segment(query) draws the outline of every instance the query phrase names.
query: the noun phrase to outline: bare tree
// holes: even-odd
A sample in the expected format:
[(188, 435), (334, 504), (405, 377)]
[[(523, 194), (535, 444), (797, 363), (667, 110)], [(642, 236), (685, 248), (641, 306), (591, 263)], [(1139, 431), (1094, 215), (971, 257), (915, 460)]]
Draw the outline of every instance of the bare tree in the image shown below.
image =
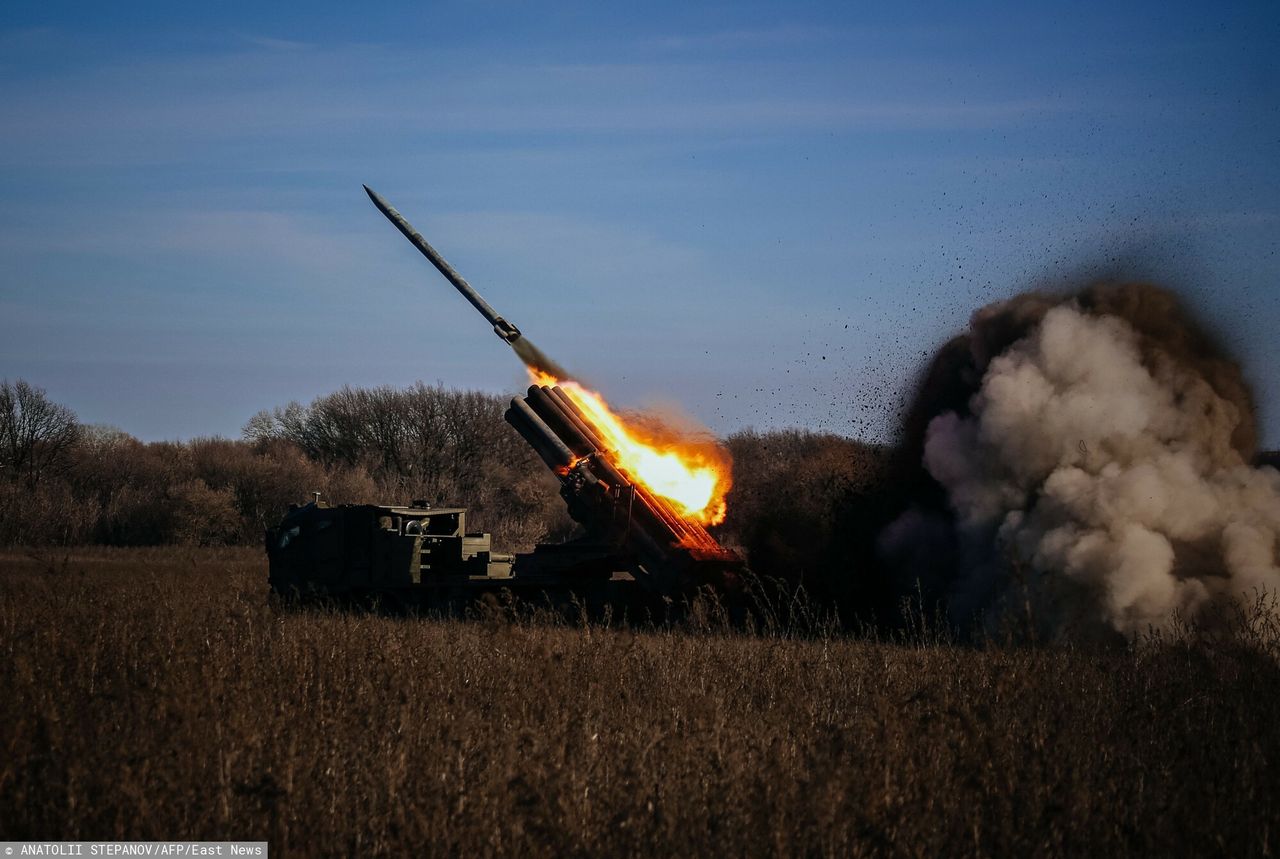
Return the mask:
[(0, 475), (11, 481), (23, 480), (30, 486), (37, 485), (43, 474), (64, 464), (69, 451), (79, 437), (79, 426), (73, 410), (49, 400), (44, 390), (19, 379), (14, 383), (0, 382)]

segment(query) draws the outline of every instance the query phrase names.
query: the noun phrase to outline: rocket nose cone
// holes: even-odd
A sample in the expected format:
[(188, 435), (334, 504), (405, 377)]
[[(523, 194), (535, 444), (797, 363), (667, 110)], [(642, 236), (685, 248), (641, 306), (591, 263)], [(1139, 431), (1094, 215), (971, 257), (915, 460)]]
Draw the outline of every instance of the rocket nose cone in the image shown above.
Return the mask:
[(375, 206), (381, 210), (385, 210), (388, 204), (374, 191), (368, 185), (362, 185), (366, 193)]

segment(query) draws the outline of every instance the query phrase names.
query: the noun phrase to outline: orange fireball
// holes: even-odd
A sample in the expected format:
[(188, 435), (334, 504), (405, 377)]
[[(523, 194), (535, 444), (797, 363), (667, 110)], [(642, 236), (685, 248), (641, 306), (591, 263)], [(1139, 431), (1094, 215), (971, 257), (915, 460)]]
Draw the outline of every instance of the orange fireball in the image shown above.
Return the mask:
[(558, 379), (541, 371), (529, 369), (535, 384), (559, 387), (580, 409), (608, 449), (603, 453), (630, 478), (671, 503), (680, 515), (704, 525), (714, 525), (723, 522), (726, 514), (726, 497), (731, 485), (731, 463), (726, 450), (710, 441), (692, 441), (678, 437), (669, 430), (625, 421), (612, 411), (601, 396), (572, 381)]

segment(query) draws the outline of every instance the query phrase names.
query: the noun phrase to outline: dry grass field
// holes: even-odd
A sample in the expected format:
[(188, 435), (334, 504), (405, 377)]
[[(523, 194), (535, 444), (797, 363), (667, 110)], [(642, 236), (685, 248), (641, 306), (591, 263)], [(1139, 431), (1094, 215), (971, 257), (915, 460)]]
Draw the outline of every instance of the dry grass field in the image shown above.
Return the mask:
[(257, 550), (88, 550), (0, 558), (0, 839), (267, 839), (275, 855), (778, 856), (939, 855), (1268, 855), (1280, 848), (1280, 679), (1274, 643), (1153, 644), (1110, 652), (743, 635), (696, 628), (645, 632), (500, 621), (443, 621), (332, 613), (276, 613), (266, 603), (265, 562)]

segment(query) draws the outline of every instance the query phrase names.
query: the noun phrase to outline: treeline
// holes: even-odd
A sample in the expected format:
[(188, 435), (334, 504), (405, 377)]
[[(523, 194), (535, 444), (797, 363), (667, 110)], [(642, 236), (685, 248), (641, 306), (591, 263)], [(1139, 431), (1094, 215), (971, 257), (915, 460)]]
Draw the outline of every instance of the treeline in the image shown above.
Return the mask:
[[(419, 384), (409, 388), (342, 389), (305, 405), (297, 403), (255, 415), (245, 426), (243, 439), (202, 438), (186, 442), (142, 442), (117, 429), (80, 424), (72, 410), (49, 400), (44, 391), (21, 380), (0, 382), (0, 546), (56, 544), (155, 545), (250, 545), (293, 504), (309, 500), (317, 491), (331, 503), (407, 503), (416, 499), (471, 508), (470, 525), (491, 531), (500, 547), (523, 551), (541, 540), (564, 540), (574, 533), (553, 477), (503, 419), (507, 397)], [(891, 465), (893, 450), (833, 435), (796, 430), (761, 432), (746, 430), (725, 439), (736, 464), (726, 523), (712, 531), (725, 543), (747, 550), (753, 570), (814, 583), (830, 568), (873, 570), (879, 531), (902, 507), (903, 468)], [(1256, 462), (1280, 467), (1280, 453), (1267, 451)], [(869, 576), (838, 578), (842, 588), (874, 580)]]
[(280, 519), (290, 503), (307, 502), (316, 491), (332, 503), (406, 502), (420, 498), (435, 503), (465, 503), (472, 509), (474, 526), (493, 530), (505, 545), (526, 546), (572, 527), (555, 492), (556, 481), (501, 421), (505, 400), (499, 396), (419, 385), (405, 391), (344, 389), (305, 406), (295, 404), (251, 418), (241, 441), (207, 437), (186, 442), (142, 442), (117, 429), (82, 425), (70, 409), (50, 401), (43, 390), (21, 381), (0, 383), (0, 545), (84, 544), (129, 545), (231, 545), (259, 543), (264, 529)]
[[(0, 545), (82, 544), (137, 545), (251, 545), (260, 541), (264, 529), (280, 519), (289, 504), (308, 501), (316, 491), (332, 503), (405, 503), (414, 500), (469, 506), (473, 526), (491, 531), (500, 547), (521, 550), (539, 541), (567, 539), (574, 532), (553, 477), (502, 417), (507, 397), (419, 384), (409, 388), (342, 389), (305, 405), (297, 403), (255, 415), (245, 426), (243, 439), (202, 438), (186, 442), (143, 442), (117, 429), (79, 424), (72, 410), (50, 401), (43, 390), (20, 381), (0, 383)], [(766, 433), (744, 431), (726, 440), (736, 462), (728, 521), (716, 531), (723, 541), (747, 549), (771, 568), (809, 576), (827, 561), (821, 556), (843, 525), (837, 513), (846, 499), (869, 486), (882, 473), (882, 450), (836, 436), (792, 430)]]

